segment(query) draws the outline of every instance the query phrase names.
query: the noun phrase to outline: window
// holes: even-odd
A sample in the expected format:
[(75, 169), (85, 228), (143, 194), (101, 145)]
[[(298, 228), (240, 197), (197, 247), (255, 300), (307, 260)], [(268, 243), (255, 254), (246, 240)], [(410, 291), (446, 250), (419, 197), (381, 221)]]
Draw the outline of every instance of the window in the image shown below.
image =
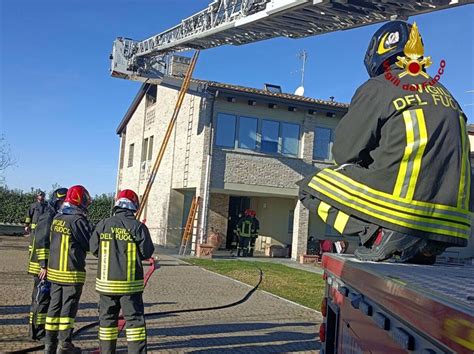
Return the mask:
[(253, 150), (256, 148), (257, 128), (257, 119), (248, 117), (240, 117), (239, 122), (239, 148), (249, 149)]
[(157, 96), (157, 85), (152, 84), (151, 83), (146, 92), (146, 105), (147, 107), (153, 105), (155, 102), (156, 104)]
[(294, 210), (290, 210), (289, 212), (288, 227), (288, 233), (291, 234), (293, 233), (294, 219)]
[(221, 147), (246, 149), (260, 151), (266, 153), (277, 153), (289, 156), (298, 157), (299, 153), (300, 129), (300, 125), (295, 123), (281, 122), (267, 119), (263, 119), (220, 113), (217, 116), (215, 139), (215, 144)]
[(271, 153), (277, 153), (279, 148), (278, 146), (279, 134), (279, 129), (280, 123), (275, 121), (266, 120), (262, 120), (261, 135), (261, 151)]
[(134, 144), (130, 144), (129, 149), (128, 166), (128, 167), (132, 167), (133, 166), (134, 150)]
[(298, 156), (299, 150), (299, 132), (300, 128), (299, 125), (290, 123), (281, 123), (282, 149), (282, 153), (286, 155)]
[(120, 160), (119, 164), (121, 170), (122, 169), (124, 165), (126, 143), (126, 135), (127, 134), (123, 133), (121, 135), (120, 153)]
[(232, 115), (224, 114), (218, 114), (217, 121), (216, 145), (224, 147), (228, 147), (235, 148), (235, 143), (236, 117)]
[(148, 140), (149, 140), (147, 137), (145, 140), (144, 138), (142, 145), (141, 162), (144, 162), (147, 158)]
[(314, 143), (313, 150), (313, 159), (318, 160), (332, 160), (332, 154), (331, 152), (333, 140), (333, 131), (329, 128), (317, 127), (315, 131)]
[(153, 148), (154, 136), (150, 136), (149, 140), (148, 149), (148, 159), (149, 161), (152, 160), (153, 152)]

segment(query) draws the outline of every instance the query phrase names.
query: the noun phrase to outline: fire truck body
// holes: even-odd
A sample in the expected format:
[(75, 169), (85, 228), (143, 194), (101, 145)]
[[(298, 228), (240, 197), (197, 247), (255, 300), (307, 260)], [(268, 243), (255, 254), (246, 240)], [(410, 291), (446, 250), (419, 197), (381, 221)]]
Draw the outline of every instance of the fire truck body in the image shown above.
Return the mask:
[(325, 254), (322, 261), (326, 283), (325, 298), (322, 305), (322, 312), (325, 320), (320, 329), (320, 336), (322, 344), (321, 353), (327, 354), (338, 353), (348, 354), (355, 353), (421, 353), (426, 354), (449, 353), (474, 353), (474, 266), (446, 265), (427, 266), (403, 264), (362, 262), (348, 255)]

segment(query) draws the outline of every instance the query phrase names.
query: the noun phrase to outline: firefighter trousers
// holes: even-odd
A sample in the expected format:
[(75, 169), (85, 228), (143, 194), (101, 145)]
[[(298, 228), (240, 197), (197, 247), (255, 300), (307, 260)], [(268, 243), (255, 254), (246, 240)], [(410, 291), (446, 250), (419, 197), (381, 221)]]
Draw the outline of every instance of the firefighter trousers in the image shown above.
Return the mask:
[(248, 236), (242, 236), (242, 234), (239, 238), (238, 252), (237, 255), (240, 256), (246, 257), (248, 256), (250, 241), (250, 237)]
[(120, 308), (126, 321), (125, 328), (128, 347), (128, 353), (146, 353), (147, 349), (146, 334), (146, 329), (144, 315), (144, 306), (141, 292), (135, 294), (111, 296), (113, 295), (100, 295), (100, 300), (99, 304), (100, 310), (100, 323), (99, 332), (100, 350), (102, 354), (107, 353), (111, 354), (116, 352), (116, 345), (118, 334), (118, 323)]
[(50, 298), (51, 296), (50, 303), (46, 319), (46, 331), (45, 344), (49, 345), (52, 347), (57, 344), (58, 340), (62, 343), (72, 342), (72, 333), (74, 328), (74, 324), (83, 287), (83, 284), (71, 285), (61, 285), (53, 283), (51, 285)]
[(50, 292), (40, 292), (38, 286), (41, 281), (37, 276), (34, 276), (34, 284), (32, 294), (32, 299), (30, 311), (29, 316), (29, 335), (31, 339), (35, 340), (39, 340), (45, 337), (45, 325), (48, 308), (50, 300)]

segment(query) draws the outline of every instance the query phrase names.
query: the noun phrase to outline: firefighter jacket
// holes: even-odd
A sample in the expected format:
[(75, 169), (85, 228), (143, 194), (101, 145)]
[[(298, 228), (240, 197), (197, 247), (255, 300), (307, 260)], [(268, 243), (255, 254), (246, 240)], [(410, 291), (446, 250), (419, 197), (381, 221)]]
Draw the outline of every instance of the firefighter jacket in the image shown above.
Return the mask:
[[(336, 218), (335, 227), (343, 233), (345, 223), (352, 216), (400, 232), (465, 247), (470, 235), (472, 211), (470, 149), (466, 126), (466, 117), (457, 102), (446, 88), (431, 78), (406, 75), (392, 83), (386, 74), (370, 79), (357, 90), (351, 102), (348, 112), (338, 124), (332, 152), (338, 166), (324, 169), (314, 175), (305, 188), (310, 193), (322, 201), (317, 212), (326, 223), (329, 208), (333, 207), (340, 211)], [(391, 75), (398, 78), (403, 69), (391, 66)]]
[(56, 213), (55, 209), (50, 205), (48, 204), (45, 209), (44, 213), (39, 217), (35, 231), (31, 238), (31, 241), (29, 247), (29, 256), (28, 273), (37, 276), (41, 268), (47, 267), (50, 250), (50, 232), (52, 221)]
[(154, 246), (148, 229), (146, 225), (136, 220), (134, 214), (130, 210), (121, 208), (116, 208), (115, 214), (111, 217), (100, 221), (97, 225), (92, 235), (90, 242), (90, 247), (92, 254), (99, 258), (98, 263), (96, 285), (96, 291), (101, 294), (110, 295), (123, 295), (143, 292), (144, 286), (144, 281), (142, 261), (151, 257), (154, 251)]
[(240, 237), (257, 237), (258, 235), (259, 227), (259, 223), (257, 219), (249, 216), (245, 216), (239, 220), (237, 225), (236, 228), (237, 232)]
[(84, 283), (86, 274), (85, 269), (85, 265), (86, 253), (89, 249), (89, 241), (91, 233), (90, 226), (84, 214), (77, 209), (69, 207), (58, 214), (54, 217), (51, 225), (50, 254), (48, 262), (48, 280), (54, 283), (65, 285), (76, 285)]
[(39, 203), (41, 202), (35, 201), (37, 202), (32, 203), (29, 208), (26, 216), (25, 221), (26, 226), (30, 226), (31, 230), (35, 230), (36, 227), (38, 222), (39, 217), (43, 214), (48, 206), (49, 205), (45, 202)]

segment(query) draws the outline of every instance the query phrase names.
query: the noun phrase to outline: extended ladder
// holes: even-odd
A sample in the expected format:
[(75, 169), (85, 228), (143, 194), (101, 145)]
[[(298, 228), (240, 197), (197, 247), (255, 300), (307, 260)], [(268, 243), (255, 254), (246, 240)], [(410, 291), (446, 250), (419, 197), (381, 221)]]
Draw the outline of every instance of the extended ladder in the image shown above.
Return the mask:
[(188, 246), (193, 234), (195, 229), (197, 229), (197, 221), (196, 217), (201, 198), (194, 196), (192, 202), (191, 207), (189, 212), (185, 228), (183, 233), (181, 245), (179, 251), (179, 255), (185, 255), (187, 251)]

